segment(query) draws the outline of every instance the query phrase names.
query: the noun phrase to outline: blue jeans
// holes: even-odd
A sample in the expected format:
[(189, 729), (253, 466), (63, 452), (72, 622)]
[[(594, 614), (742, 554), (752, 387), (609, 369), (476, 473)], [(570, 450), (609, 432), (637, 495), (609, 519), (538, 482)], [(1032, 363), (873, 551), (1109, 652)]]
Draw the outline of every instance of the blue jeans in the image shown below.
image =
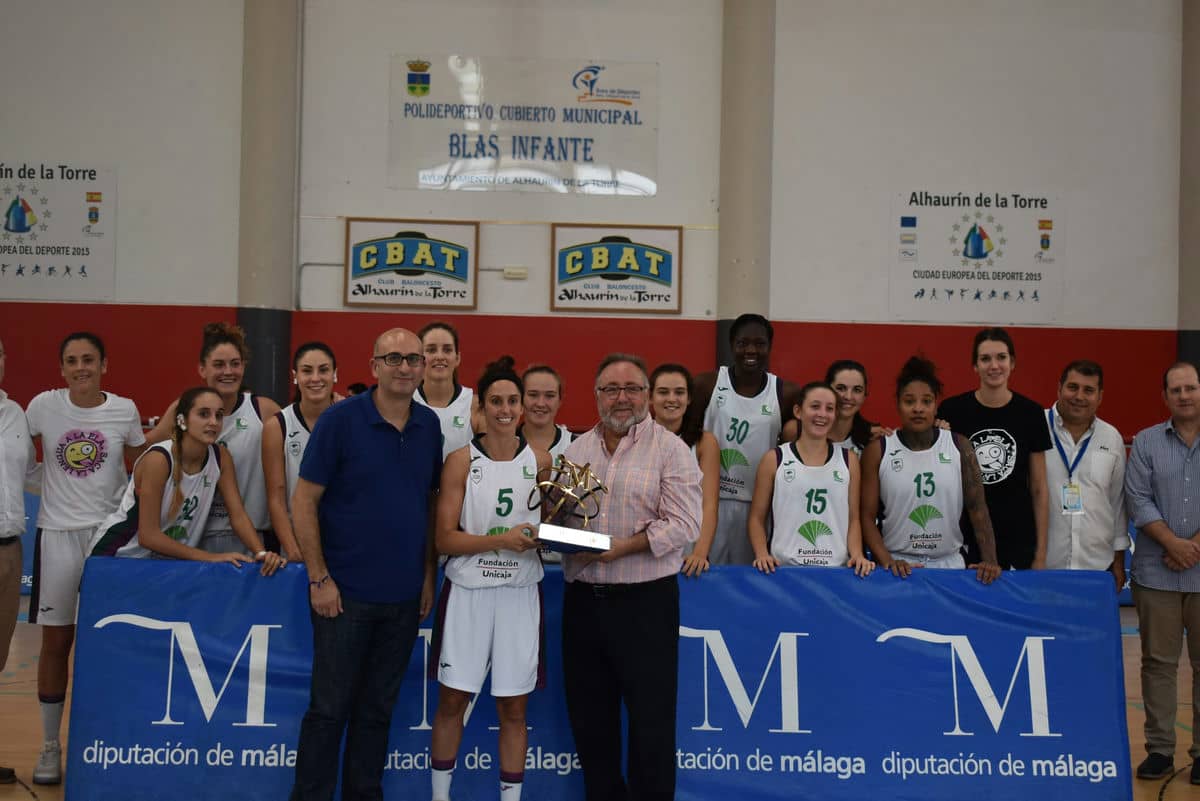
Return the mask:
[(290, 797), (291, 801), (327, 801), (333, 798), (338, 772), (339, 746), (346, 731), (341, 798), (345, 801), (377, 801), (382, 799), (382, 780), (393, 709), (414, 645), (419, 623), (418, 601), (398, 604), (382, 604), (358, 602), (342, 597), (343, 612), (335, 618), (325, 618), (312, 613), (313, 637), (313, 661), (310, 704), (301, 723), (294, 785)]

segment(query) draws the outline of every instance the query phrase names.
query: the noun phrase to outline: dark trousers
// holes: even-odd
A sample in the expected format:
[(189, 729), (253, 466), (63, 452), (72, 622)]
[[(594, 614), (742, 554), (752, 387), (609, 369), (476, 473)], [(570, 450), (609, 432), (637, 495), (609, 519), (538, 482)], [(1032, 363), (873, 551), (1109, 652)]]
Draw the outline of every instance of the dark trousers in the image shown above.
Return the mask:
[(324, 618), (312, 613), (313, 637), (313, 661), (310, 704), (301, 723), (295, 777), (290, 801), (327, 801), (334, 796), (342, 735), (346, 732), (341, 798), (345, 801), (382, 800), (382, 780), (393, 708), (413, 649), (418, 627), (418, 602), (395, 604), (360, 603), (342, 597), (343, 612), (335, 618)]
[[(679, 621), (679, 590), (675, 575), (654, 581), (627, 585), (594, 585), (576, 581), (566, 584), (563, 613), (563, 657), (565, 692), (568, 714), (582, 768), (587, 801), (666, 801), (675, 797), (675, 746)], [(628, 714), (628, 785), (622, 775), (621, 703)]]

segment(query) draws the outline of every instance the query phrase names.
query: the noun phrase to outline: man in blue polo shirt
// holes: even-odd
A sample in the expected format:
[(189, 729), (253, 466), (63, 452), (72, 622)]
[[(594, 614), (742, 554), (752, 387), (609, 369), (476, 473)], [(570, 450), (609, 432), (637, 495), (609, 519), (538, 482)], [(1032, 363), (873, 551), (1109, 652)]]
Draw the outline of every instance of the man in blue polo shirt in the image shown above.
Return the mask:
[(376, 339), (370, 366), (378, 386), (337, 403), (320, 416), (306, 448), (293, 501), (293, 526), (308, 570), (314, 649), (310, 703), (301, 725), (292, 801), (333, 799), (342, 735), (346, 735), (341, 797), (347, 801), (380, 798), (392, 710), (414, 645), (419, 622), (433, 605), (435, 570), (429, 526), (442, 463), (441, 432), (436, 414), (411, 400), (425, 370), (420, 340), (409, 330), (391, 329)]

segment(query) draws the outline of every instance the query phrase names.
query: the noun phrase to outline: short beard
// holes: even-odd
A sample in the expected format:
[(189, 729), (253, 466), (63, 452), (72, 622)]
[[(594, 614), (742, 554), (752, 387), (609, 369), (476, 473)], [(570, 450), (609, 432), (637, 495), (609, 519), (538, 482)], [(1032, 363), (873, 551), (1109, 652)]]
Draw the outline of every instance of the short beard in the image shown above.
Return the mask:
[(648, 406), (639, 411), (635, 409), (633, 415), (626, 421), (619, 423), (611, 417), (601, 413), (600, 418), (603, 425), (606, 429), (619, 436), (623, 436), (636, 425), (646, 419), (648, 411)]

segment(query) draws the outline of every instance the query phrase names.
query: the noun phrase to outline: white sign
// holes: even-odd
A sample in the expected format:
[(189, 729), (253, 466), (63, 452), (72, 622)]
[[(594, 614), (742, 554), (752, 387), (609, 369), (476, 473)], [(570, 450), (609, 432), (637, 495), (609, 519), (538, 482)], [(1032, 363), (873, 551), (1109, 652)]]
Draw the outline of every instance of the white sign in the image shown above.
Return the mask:
[(347, 218), (346, 233), (345, 304), (355, 305), (472, 310), (476, 308), (478, 223), (470, 222), (368, 218)]
[(0, 296), (8, 299), (71, 300), (112, 300), (115, 289), (116, 178), (114, 169), (79, 162), (8, 160), (0, 160)]
[(682, 228), (678, 226), (616, 226), (577, 224), (552, 224), (552, 254), (551, 309), (555, 311), (614, 311), (626, 313), (681, 313), (682, 251)]
[(1054, 320), (1061, 304), (1065, 258), (1065, 223), (1061, 203), (1056, 196), (998, 191), (944, 192), (916, 189), (897, 193), (893, 203), (893, 220), (889, 228), (890, 306), (893, 319), (911, 321), (989, 323), (1048, 323)]
[(609, 195), (652, 196), (657, 193), (658, 64), (599, 61), (525, 60), (469, 56), (408, 53), (394, 56), (391, 63), (389, 185), (399, 189), (513, 190)]

